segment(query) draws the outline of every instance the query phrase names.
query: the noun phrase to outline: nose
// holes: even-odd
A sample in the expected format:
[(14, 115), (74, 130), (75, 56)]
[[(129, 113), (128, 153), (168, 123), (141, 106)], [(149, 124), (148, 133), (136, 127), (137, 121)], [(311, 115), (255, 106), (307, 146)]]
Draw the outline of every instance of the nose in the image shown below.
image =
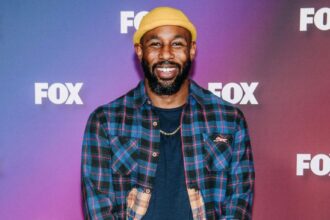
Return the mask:
[(160, 49), (159, 54), (159, 58), (162, 59), (167, 60), (172, 59), (174, 58), (174, 54), (172, 52), (170, 45), (165, 45)]

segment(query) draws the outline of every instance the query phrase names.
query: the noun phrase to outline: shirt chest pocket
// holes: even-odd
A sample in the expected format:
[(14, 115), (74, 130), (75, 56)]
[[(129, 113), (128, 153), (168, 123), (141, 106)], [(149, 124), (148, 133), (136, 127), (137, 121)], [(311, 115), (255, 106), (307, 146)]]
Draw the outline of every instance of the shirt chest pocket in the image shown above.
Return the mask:
[(113, 172), (113, 173), (123, 175), (129, 175), (131, 172), (136, 170), (138, 166), (137, 160), (138, 156), (138, 143), (139, 143), (138, 139), (127, 137), (120, 136), (116, 136), (110, 139), (110, 145), (112, 153), (111, 168)]
[(233, 139), (232, 135), (228, 134), (203, 134), (203, 138), (204, 142), (203, 146), (204, 156), (205, 165), (208, 171), (223, 171), (227, 169), (231, 161), (232, 155), (232, 143)]

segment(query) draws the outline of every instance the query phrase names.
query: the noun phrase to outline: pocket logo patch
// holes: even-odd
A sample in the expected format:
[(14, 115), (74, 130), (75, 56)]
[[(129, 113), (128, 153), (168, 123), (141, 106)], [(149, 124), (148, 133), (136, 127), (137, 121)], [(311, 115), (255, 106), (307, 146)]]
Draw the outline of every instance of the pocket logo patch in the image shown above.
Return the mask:
[(221, 135), (219, 135), (212, 141), (216, 143), (222, 142), (225, 143), (229, 144), (228, 143), (228, 138), (225, 137)]

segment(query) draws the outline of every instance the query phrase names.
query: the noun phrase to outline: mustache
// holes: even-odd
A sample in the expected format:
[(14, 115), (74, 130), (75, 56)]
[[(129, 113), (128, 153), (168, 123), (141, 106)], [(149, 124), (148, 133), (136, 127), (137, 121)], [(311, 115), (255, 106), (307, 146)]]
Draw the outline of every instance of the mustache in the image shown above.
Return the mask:
[(152, 65), (152, 72), (154, 72), (154, 71), (157, 66), (166, 65), (171, 65), (175, 66), (180, 70), (181, 70), (181, 66), (177, 63), (170, 61), (162, 61), (157, 63), (156, 63)]

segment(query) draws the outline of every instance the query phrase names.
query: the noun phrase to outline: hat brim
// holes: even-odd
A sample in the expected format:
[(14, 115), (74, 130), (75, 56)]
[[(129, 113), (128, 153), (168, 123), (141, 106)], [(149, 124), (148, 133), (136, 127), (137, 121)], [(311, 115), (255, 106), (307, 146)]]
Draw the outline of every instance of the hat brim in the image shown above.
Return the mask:
[(192, 41), (196, 41), (197, 35), (195, 26), (191, 23), (186, 21), (182, 21), (167, 19), (165, 20), (158, 20), (149, 24), (144, 26), (143, 28), (139, 28), (135, 33), (133, 37), (133, 43), (135, 44), (139, 44), (141, 39), (145, 33), (149, 31), (158, 27), (163, 26), (171, 25), (178, 26), (182, 27), (186, 29), (191, 33)]

